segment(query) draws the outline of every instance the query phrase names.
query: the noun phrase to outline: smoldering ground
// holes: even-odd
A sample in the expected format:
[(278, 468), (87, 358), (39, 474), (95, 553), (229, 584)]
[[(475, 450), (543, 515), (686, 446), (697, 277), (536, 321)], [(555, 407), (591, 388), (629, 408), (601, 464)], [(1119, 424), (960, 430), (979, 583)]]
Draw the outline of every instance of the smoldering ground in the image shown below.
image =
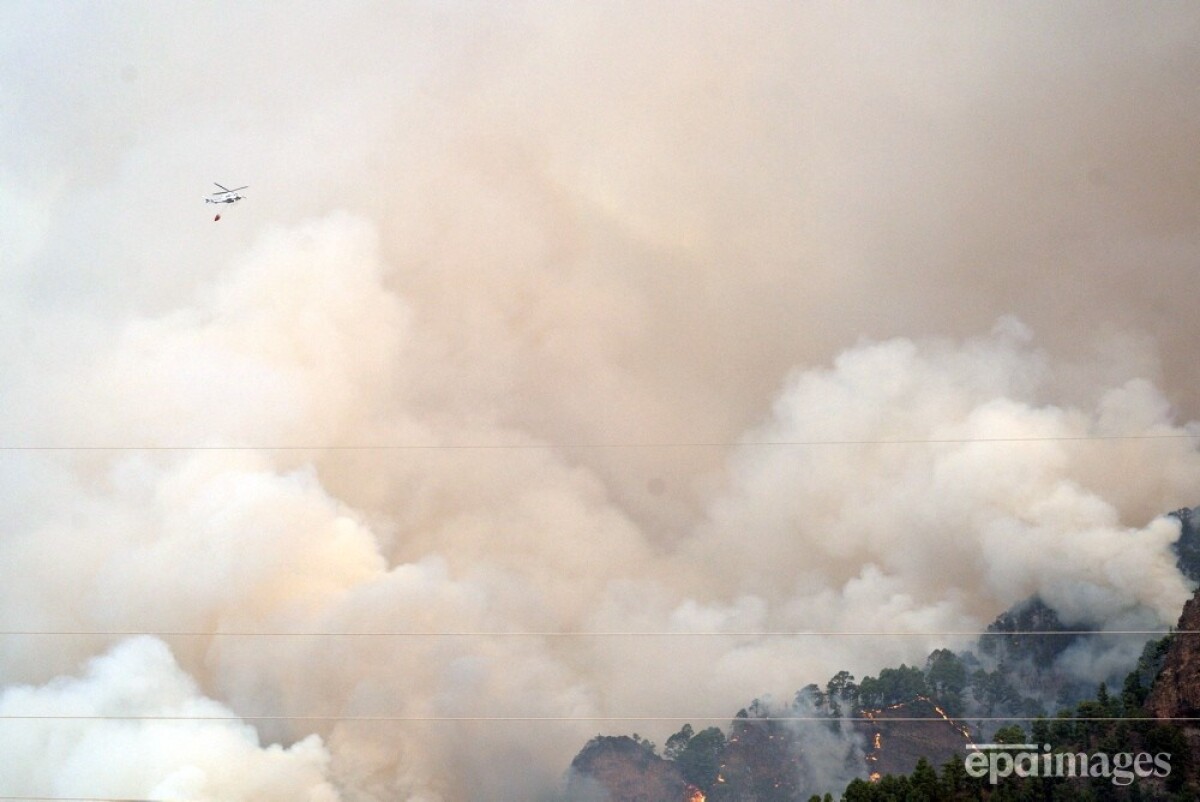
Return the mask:
[[(945, 644), (926, 638), (789, 639), (686, 634), (783, 630), (975, 631), (1013, 602), (1037, 592), (1069, 622), (1170, 624), (1189, 591), (1168, 550), (1177, 530), (1157, 514), (1196, 502), (1194, 315), (1196, 8), (1069, 5), (992, 8), (690, 5), (312, 6), (80, 7), (74, 15), (14, 4), (1, 12), (0, 217), (4, 445), (69, 448), (3, 452), (1, 596), (7, 631), (193, 632), (134, 670), (146, 683), (195, 682), (182, 695), (242, 716), (259, 734), (232, 727), (245, 761), (223, 778), (188, 773), (192, 797), (528, 798), (555, 786), (573, 751), (613, 717), (721, 717), (763, 692), (789, 693), (842, 667), (861, 674)], [(0, 641), (5, 700), (117, 693), (88, 659), (131, 661), (141, 653), (115, 636), (8, 636)], [(208, 758), (208, 729), (179, 722), (179, 756), (122, 774), (93, 758), (101, 736), (87, 724), (59, 759), (93, 767), (78, 784), (55, 790), (56, 763), (13, 792), (146, 797)], [(198, 198), (212, 180), (250, 183), (247, 198), (214, 225)], [(0, 752), (56, 735), (53, 727), (9, 721)], [(149, 687), (122, 694), (129, 710), (155, 709)], [(339, 637), (227, 637), (219, 632), (341, 633)], [(441, 637), (345, 637), (350, 632), (444, 633)]]

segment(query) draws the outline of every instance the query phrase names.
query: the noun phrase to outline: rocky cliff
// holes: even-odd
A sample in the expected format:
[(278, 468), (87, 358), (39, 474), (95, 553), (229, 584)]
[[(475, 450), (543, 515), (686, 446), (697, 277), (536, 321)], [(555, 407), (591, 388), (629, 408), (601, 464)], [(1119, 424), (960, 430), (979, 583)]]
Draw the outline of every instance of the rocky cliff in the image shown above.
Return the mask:
[(1200, 635), (1192, 634), (1200, 631), (1200, 589), (1186, 605), (1177, 625), (1177, 631), (1168, 649), (1165, 662), (1146, 703), (1146, 707), (1155, 717), (1163, 719), (1175, 719), (1200, 716)]

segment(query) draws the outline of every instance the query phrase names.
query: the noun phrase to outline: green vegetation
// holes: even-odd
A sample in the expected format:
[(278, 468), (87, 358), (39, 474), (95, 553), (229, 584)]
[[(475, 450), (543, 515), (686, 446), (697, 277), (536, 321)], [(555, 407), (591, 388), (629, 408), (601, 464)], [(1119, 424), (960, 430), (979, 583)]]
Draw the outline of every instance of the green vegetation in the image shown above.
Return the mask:
[(1177, 566), (1182, 573), (1194, 582), (1200, 582), (1200, 508), (1192, 509), (1184, 508), (1169, 514), (1179, 520), (1181, 524), (1181, 537), (1172, 545), (1177, 557)]
[[(846, 670), (838, 671), (822, 686), (811, 684), (796, 692), (789, 706), (757, 699), (738, 713), (725, 733), (716, 726), (697, 731), (688, 723), (666, 740), (660, 758), (654, 744), (636, 735), (621, 742), (644, 760), (658, 763), (704, 793), (710, 802), (795, 802), (811, 790), (856, 776), (844, 789), (843, 802), (921, 801), (1052, 802), (1059, 800), (1150, 800), (1164, 802), (1200, 799), (1195, 760), (1184, 730), (1148, 717), (1144, 705), (1165, 661), (1171, 637), (1149, 642), (1118, 691), (1102, 683), (1089, 689), (1064, 679), (1055, 661), (1079, 636), (1057, 633), (1064, 628), (1049, 608), (1035, 598), (1000, 617), (978, 643), (980, 655), (941, 648), (929, 654), (922, 667), (902, 664), (859, 679)], [(1169, 755), (1170, 773), (1116, 784), (1111, 776), (1000, 776), (995, 783), (967, 772), (965, 751), (939, 768), (923, 757), (909, 775), (885, 775), (868, 782), (865, 750), (863, 715), (885, 721), (887, 707), (914, 704), (933, 705), (966, 728), (975, 720), (976, 738), (997, 743), (1050, 745), (1036, 757), (1063, 755), (1062, 761), (1126, 754)], [(908, 749), (930, 747), (939, 761), (947, 754), (947, 744), (908, 740)], [(979, 722), (1009, 718), (1015, 723), (979, 733)], [(833, 795), (811, 797), (809, 802), (834, 802)]]
[[(1051, 744), (1051, 756), (1060, 754), (1117, 755), (1121, 753), (1169, 754), (1170, 772), (1166, 777), (1143, 778), (1117, 785), (1111, 777), (1019, 777), (1014, 775), (1003, 777), (993, 786), (987, 776), (976, 778), (969, 775), (962, 759), (950, 760), (938, 771), (923, 758), (910, 775), (881, 777), (877, 783), (855, 778), (841, 797), (844, 802), (965, 802), (970, 799), (991, 802), (1046, 802), (1126, 800), (1133, 802), (1182, 802), (1199, 798), (1195, 760), (1183, 729), (1148, 717), (1143, 707), (1153, 681), (1161, 669), (1170, 637), (1147, 643), (1135, 669), (1126, 677), (1120, 697), (1112, 694), (1102, 682), (1094, 697), (1059, 710), (1053, 718), (1039, 717), (1030, 722), (1028, 733), (1017, 723), (998, 729), (989, 740), (999, 744)], [(953, 658), (940, 651), (931, 654), (924, 679), (932, 692), (943, 687), (930, 679), (930, 665), (940, 665), (958, 677)], [(981, 693), (987, 701), (995, 677), (989, 674)], [(971, 683), (978, 692), (980, 684), (973, 676)]]
[(710, 727), (695, 734), (690, 724), (685, 724), (681, 730), (668, 738), (664, 750), (663, 757), (674, 761), (686, 781), (702, 789), (710, 788), (716, 783), (721, 765), (721, 755), (726, 745), (726, 740), (722, 731), (716, 727)]

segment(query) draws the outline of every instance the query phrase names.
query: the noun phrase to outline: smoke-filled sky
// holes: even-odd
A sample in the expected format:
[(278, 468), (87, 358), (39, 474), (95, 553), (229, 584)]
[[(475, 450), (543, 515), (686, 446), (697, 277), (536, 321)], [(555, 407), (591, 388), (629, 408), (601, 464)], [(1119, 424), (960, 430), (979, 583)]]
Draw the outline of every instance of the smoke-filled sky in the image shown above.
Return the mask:
[[(1200, 252), (1200, 8), (1194, 4), (474, 3), (8, 3), (0, 6), (0, 630), (0, 656), (0, 795), (346, 802), (541, 798), (554, 792), (571, 757), (591, 734), (637, 730), (663, 739), (685, 719), (723, 718), (761, 693), (785, 694), (845, 667), (861, 675), (947, 644), (935, 636), (788, 638), (720, 634), (780, 630), (927, 632), (979, 630), (1006, 607), (1038, 592), (1069, 624), (1157, 628), (1173, 622), (1190, 590), (1168, 550), (1179, 530), (1159, 514), (1199, 501), (1196, 254)], [(201, 198), (214, 181), (251, 187), (215, 221)]]

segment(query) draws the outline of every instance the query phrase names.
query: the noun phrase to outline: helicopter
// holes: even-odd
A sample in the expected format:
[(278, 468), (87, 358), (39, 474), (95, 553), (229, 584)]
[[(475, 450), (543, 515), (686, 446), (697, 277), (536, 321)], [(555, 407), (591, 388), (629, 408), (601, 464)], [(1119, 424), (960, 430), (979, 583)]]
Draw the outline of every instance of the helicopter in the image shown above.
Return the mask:
[[(248, 188), (248, 185), (232, 189), (227, 188), (218, 183), (214, 182), (220, 191), (204, 197), (205, 203), (222, 204), (230, 204), (244, 199), (244, 195), (239, 194), (241, 190)], [(220, 221), (221, 216), (219, 213), (214, 217), (214, 221)]]

